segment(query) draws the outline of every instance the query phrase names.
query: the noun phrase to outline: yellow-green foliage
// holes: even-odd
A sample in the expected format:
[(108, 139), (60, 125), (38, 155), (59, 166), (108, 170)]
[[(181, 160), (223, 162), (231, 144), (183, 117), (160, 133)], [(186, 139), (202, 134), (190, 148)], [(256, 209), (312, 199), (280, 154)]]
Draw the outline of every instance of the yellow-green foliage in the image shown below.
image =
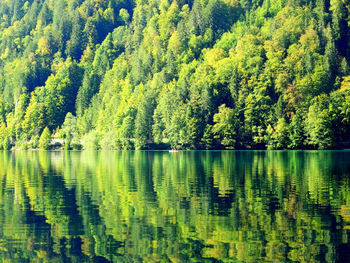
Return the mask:
[[(74, 119), (75, 124), (60, 135), (64, 141), (66, 137), (77, 146), (82, 143), (89, 148), (143, 149), (156, 145), (148, 142), (167, 143), (169, 147), (189, 149), (214, 148), (329, 148), (350, 146), (350, 122), (348, 113), (350, 41), (350, 5), (344, 0), (291, 1), (273, 0), (202, 0), (186, 1), (86, 0), (76, 1), (56, 0), (26, 1), (16, 0), (10, 1), (0, 0), (0, 123), (4, 123), (9, 140), (16, 145), (25, 144), (47, 127), (52, 131), (63, 127), (65, 119)], [(315, 117), (319, 112), (314, 102), (320, 96), (327, 96), (328, 106), (322, 110), (323, 122), (317, 122)], [(324, 139), (324, 132), (335, 127), (336, 132), (327, 137), (326, 146), (319, 142)], [(71, 148), (70, 143), (66, 141), (65, 148)], [(221, 105), (226, 105), (226, 110), (221, 109)]]
[(42, 133), (39, 139), (39, 148), (45, 150), (49, 149), (50, 144), (52, 139), (51, 134), (51, 133), (48, 127), (45, 127), (45, 128)]

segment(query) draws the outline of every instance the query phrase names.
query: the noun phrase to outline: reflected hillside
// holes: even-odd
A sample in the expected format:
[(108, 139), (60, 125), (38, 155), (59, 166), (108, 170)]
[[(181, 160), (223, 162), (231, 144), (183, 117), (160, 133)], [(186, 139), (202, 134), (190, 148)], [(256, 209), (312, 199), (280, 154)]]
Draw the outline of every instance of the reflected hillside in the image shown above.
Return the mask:
[(350, 256), (349, 236), (350, 222), (350, 152), (341, 151), (327, 152), (312, 151), (306, 152), (271, 151), (181, 152), (172, 155), (167, 152), (87, 152), (52, 152), (32, 151), (10, 152), (2, 151), (0, 157), (0, 256), (3, 261), (7, 259), (59, 262), (208, 262), (345, 262)]

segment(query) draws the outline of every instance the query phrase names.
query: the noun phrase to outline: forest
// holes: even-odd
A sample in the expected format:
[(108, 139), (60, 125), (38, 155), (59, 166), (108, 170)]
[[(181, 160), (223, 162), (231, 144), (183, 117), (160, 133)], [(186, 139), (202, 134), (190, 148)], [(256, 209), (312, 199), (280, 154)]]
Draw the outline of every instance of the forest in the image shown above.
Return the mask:
[(0, 149), (47, 149), (57, 147), (68, 149), (325, 149), (350, 149), (350, 3), (346, 0), (27, 0), (0, 0)]

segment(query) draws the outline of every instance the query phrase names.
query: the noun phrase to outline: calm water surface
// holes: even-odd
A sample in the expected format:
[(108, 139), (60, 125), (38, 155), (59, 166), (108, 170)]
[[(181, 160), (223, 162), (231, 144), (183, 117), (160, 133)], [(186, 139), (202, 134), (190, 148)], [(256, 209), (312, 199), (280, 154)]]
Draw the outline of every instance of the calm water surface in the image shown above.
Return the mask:
[(261, 151), (199, 152), (180, 152), (176, 154), (165, 152), (38, 152), (34, 151), (8, 152), (1, 151), (0, 156), (0, 258), (2, 262), (206, 262), (350, 262), (350, 151), (270, 152)]

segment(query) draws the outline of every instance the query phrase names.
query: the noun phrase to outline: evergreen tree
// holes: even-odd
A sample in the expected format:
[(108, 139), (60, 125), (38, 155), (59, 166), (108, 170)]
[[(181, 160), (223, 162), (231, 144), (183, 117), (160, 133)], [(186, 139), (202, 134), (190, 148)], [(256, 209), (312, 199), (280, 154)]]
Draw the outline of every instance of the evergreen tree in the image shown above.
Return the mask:
[[(317, 148), (350, 147), (348, 103), (350, 37), (350, 4), (343, 0), (264, 1), (260, 0), (190, 0), (167, 1), (102, 0), (8, 1), (0, 0), (0, 131), (1, 145), (5, 139), (19, 147), (36, 146), (35, 139), (46, 126), (52, 131), (59, 129), (67, 148), (82, 143), (85, 148), (140, 149), (148, 147), (147, 140), (185, 149), (216, 148)], [(67, 133), (67, 119), (77, 123)]]

